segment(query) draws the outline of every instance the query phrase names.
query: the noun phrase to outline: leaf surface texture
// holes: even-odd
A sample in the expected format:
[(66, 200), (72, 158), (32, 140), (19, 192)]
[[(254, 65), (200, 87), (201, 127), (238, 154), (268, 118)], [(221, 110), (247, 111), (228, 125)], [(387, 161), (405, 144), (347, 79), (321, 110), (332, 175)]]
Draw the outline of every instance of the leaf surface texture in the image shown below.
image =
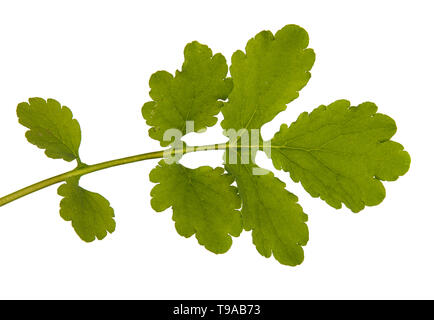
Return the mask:
[(191, 169), (185, 167), (180, 164), (166, 164), (163, 159), (150, 173), (150, 180), (157, 184), (151, 191), (152, 198), (151, 203), (153, 209), (159, 212), (172, 207), (176, 230), (180, 235), (188, 238), (195, 234), (199, 243), (214, 253), (224, 253), (230, 249), (232, 242), (232, 236), (238, 236), (242, 229), (240, 212), (236, 209), (240, 208), (240, 200), (235, 187), (231, 186), (233, 179), (230, 175), (224, 173), (224, 169), (220, 167), (214, 169), (207, 166)]
[(367, 102), (351, 108), (349, 101), (339, 100), (327, 106), (320, 106), (309, 114), (305, 113), (301, 114), (297, 120), (288, 127), (285, 123), (271, 141), (271, 155), (274, 166), (278, 169), (282, 169), (290, 173), (292, 179), (296, 182), (301, 182), (304, 188), (314, 197), (319, 197), (335, 208), (340, 208), (343, 203), (350, 209), (356, 213), (366, 206), (378, 205), (385, 198), (385, 189), (380, 180), (393, 181), (408, 171), (410, 163), (410, 157), (400, 144), (389, 139), (397, 132), (395, 122), (389, 117), (383, 114), (376, 113), (377, 107), (374, 103)]
[(96, 239), (101, 240), (105, 238), (107, 234), (115, 231), (114, 211), (111, 207), (109, 201), (99, 194), (94, 192), (89, 191), (79, 186), (79, 178), (70, 178), (58, 188), (58, 194), (63, 197), (60, 203), (60, 214), (63, 219), (71, 222), (74, 229), (81, 239), (86, 242), (92, 242)]
[(66, 161), (71, 161), (79, 158), (79, 148), (81, 141), (81, 132), (79, 124), (77, 120), (73, 118), (71, 110), (65, 106), (62, 107), (60, 103), (53, 99), (45, 100), (41, 98), (30, 98), (28, 103), (26, 102), (20, 103), (17, 108), (17, 114), (19, 119), (19, 123), (30, 129), (26, 133), (27, 140), (41, 149), (45, 149), (45, 153), (48, 157), (56, 159), (63, 159)]
[(223, 102), (227, 97), (232, 88), (232, 81), (226, 77), (228, 69), (225, 59), (220, 53), (213, 55), (211, 49), (195, 41), (186, 45), (184, 52), (185, 60), (181, 71), (176, 71), (175, 76), (165, 71), (158, 71), (151, 76), (149, 83), (151, 89), (150, 95), (153, 100), (144, 104), (142, 114), (150, 128), (149, 133), (150, 137), (159, 141), (162, 146), (170, 145), (170, 136), (165, 139), (164, 134), (167, 129), (178, 129), (182, 135), (186, 134), (186, 121), (194, 121), (194, 131), (200, 131), (216, 124), (217, 120), (216, 115), (220, 112)]
[(223, 129), (249, 129), (254, 128), (259, 129), (264, 124), (270, 121), (280, 112), (286, 109), (286, 104), (292, 101), (298, 97), (298, 92), (306, 85), (310, 78), (310, 71), (315, 59), (315, 55), (312, 49), (307, 49), (309, 40), (307, 32), (301, 27), (294, 25), (287, 25), (274, 35), (269, 31), (263, 31), (247, 42), (245, 52), (238, 50), (233, 54), (230, 70), (234, 85), (227, 102), (222, 109), (224, 117), (222, 124)]
[(307, 244), (308, 239), (307, 216), (297, 202), (297, 197), (285, 189), (285, 184), (277, 178), (270, 172), (264, 175), (254, 175), (253, 172), (254, 165), (233, 165), (227, 164), (225, 167), (230, 174), (236, 179), (239, 192), (243, 202), (242, 210), (243, 224), (244, 229), (248, 231), (252, 230), (252, 239), (259, 253), (266, 257), (274, 256), (281, 264), (293, 266), (301, 264), (304, 258), (304, 253), (302, 247)]

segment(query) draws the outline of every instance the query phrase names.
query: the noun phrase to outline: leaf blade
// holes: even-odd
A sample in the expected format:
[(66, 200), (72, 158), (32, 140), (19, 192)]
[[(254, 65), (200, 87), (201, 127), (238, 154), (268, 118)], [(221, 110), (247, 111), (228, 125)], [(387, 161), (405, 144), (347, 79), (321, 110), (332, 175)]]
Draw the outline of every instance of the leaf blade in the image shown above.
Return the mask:
[(59, 102), (53, 99), (30, 98), (28, 102), (19, 103), (17, 109), (18, 122), (29, 129), (26, 133), (26, 137), (29, 142), (37, 146), (38, 148), (45, 149), (45, 153), (49, 158), (60, 159), (67, 161), (79, 160), (79, 149), (81, 141), (81, 133), (80, 126), (77, 120), (73, 118), (71, 110), (65, 106), (62, 107)]
[(225, 58), (219, 53), (213, 55), (212, 51), (206, 46), (195, 41), (186, 45), (184, 52), (185, 59), (181, 71), (176, 71), (175, 76), (165, 71), (158, 71), (151, 76), (149, 83), (151, 88), (150, 95), (153, 100), (144, 104), (142, 108), (142, 114), (147, 124), (152, 127), (149, 131), (150, 138), (160, 141), (161, 146), (168, 146), (171, 141), (163, 137), (166, 130), (173, 129), (179, 130), (182, 135), (186, 135), (186, 121), (194, 121), (194, 132), (200, 131), (216, 124), (217, 120), (216, 116), (220, 111), (222, 104), (220, 100), (226, 99), (232, 88), (231, 78), (226, 78), (228, 69)]
[(270, 121), (280, 112), (286, 109), (286, 104), (292, 101), (298, 97), (298, 92), (306, 85), (310, 78), (310, 71), (316, 58), (312, 49), (307, 49), (309, 38), (307, 32), (299, 26), (293, 25), (287, 25), (274, 35), (269, 31), (260, 32), (253, 38), (249, 40), (246, 46), (246, 53), (239, 50), (233, 54), (230, 70), (234, 85), (228, 100), (222, 108), (224, 119), (221, 124), (224, 129), (249, 129), (254, 128), (259, 129), (264, 124)]
[(162, 159), (157, 167), (150, 172), (150, 182), (158, 183), (151, 191), (151, 205), (155, 211), (160, 212), (170, 207), (173, 209), (173, 218), (177, 232), (182, 236), (188, 238), (195, 234), (198, 242), (210, 251), (217, 254), (226, 252), (230, 249), (232, 242), (231, 236), (238, 236), (242, 231), (241, 218), (238, 209), (241, 205), (235, 187), (231, 186), (233, 180), (229, 175), (225, 174), (223, 168), (200, 167), (195, 169), (190, 169), (178, 164), (167, 164)]
[(260, 168), (253, 164), (238, 165), (240, 164), (226, 164), (224, 168), (235, 178), (243, 204), (242, 208), (243, 226), (246, 231), (252, 230), (252, 239), (259, 253), (268, 258), (273, 254), (276, 260), (285, 265), (294, 266), (301, 264), (304, 259), (304, 254), (302, 246), (306, 245), (308, 241), (309, 235), (308, 229), (306, 224), (307, 216), (297, 202), (297, 197), (285, 189), (285, 184), (277, 178), (270, 172), (263, 175), (256, 175), (252, 173), (254, 169)]
[(376, 113), (377, 105), (368, 102), (352, 108), (347, 100), (338, 100), (327, 106), (320, 106), (309, 114), (305, 113), (301, 114), (297, 120), (289, 126), (282, 125), (280, 130), (271, 141), (272, 150), (271, 157), (275, 168), (290, 172), (291, 178), (296, 182), (301, 182), (304, 188), (314, 197), (320, 197), (333, 207), (340, 208), (343, 203), (354, 212), (359, 212), (366, 206), (378, 205), (385, 198), (385, 189), (380, 180), (395, 180), (408, 171), (410, 164), (410, 157), (400, 144), (389, 140), (396, 133), (396, 125), (392, 118), (385, 115)]
[(70, 178), (58, 188), (58, 194), (63, 197), (60, 203), (60, 216), (66, 221), (71, 221), (73, 227), (79, 237), (86, 242), (91, 242), (96, 239), (101, 240), (105, 238), (107, 234), (114, 232), (116, 225), (114, 218), (114, 211), (108, 200), (101, 195), (97, 193), (89, 191), (79, 186), (79, 178)]

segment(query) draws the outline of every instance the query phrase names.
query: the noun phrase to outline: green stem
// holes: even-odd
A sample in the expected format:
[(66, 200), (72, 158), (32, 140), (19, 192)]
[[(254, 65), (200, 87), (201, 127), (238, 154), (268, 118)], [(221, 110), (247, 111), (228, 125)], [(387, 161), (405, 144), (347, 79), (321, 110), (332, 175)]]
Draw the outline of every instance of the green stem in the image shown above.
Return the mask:
[[(170, 152), (171, 149), (167, 149), (154, 152), (146, 153), (108, 161), (75, 169), (52, 177), (41, 181), (26, 187), (0, 198), (0, 207), (6, 204), (32, 193), (75, 176), (82, 176), (97, 171), (113, 167), (145, 160), (162, 158), (165, 156), (165, 152)], [(183, 149), (176, 149), (171, 151), (172, 155), (189, 153), (198, 151), (217, 150), (222, 150), (226, 148), (228, 144), (221, 144), (187, 147)]]

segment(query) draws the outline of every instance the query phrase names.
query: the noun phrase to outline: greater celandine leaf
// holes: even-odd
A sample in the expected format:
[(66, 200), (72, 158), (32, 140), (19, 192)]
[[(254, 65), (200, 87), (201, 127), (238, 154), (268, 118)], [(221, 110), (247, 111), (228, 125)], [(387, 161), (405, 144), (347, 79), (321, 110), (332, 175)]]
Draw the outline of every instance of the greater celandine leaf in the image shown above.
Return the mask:
[(410, 165), (410, 156), (399, 143), (390, 140), (397, 130), (394, 120), (383, 114), (377, 113), (377, 106), (370, 102), (363, 103), (356, 107), (351, 107), (348, 100), (339, 100), (327, 106), (322, 105), (310, 113), (302, 113), (297, 120), (288, 127), (285, 123), (271, 141), (271, 158), (276, 169), (287, 171), (295, 182), (301, 182), (304, 188), (314, 197), (319, 197), (335, 208), (340, 208), (343, 203), (354, 212), (358, 212), (366, 206), (373, 206), (378, 204), (385, 198), (385, 189), (380, 180), (393, 181), (407, 172)]
[(185, 59), (181, 71), (176, 71), (175, 76), (165, 71), (158, 71), (151, 76), (149, 83), (151, 89), (150, 95), (153, 100), (144, 104), (141, 112), (149, 127), (149, 137), (159, 141), (162, 146), (166, 146), (173, 142), (169, 139), (164, 140), (164, 133), (168, 130), (178, 129), (184, 136), (187, 132), (186, 121), (194, 121), (193, 131), (197, 132), (216, 124), (217, 120), (216, 116), (223, 104), (221, 100), (226, 99), (232, 88), (232, 82), (227, 76), (228, 68), (224, 56), (218, 53), (213, 55), (211, 49), (195, 41), (186, 45), (184, 52)]
[[(185, 238), (195, 235), (199, 243), (214, 253), (224, 253), (232, 246), (232, 237), (239, 235), (243, 228), (252, 232), (253, 242), (260, 254), (266, 257), (274, 256), (281, 264), (293, 266), (300, 264), (304, 258), (303, 248), (308, 240), (307, 216), (299, 204), (296, 196), (286, 190), (285, 184), (268, 171), (260, 168), (254, 163), (257, 150), (266, 150), (276, 168), (289, 172), (293, 180), (301, 183), (312, 196), (320, 197), (333, 207), (340, 208), (342, 203), (356, 213), (366, 206), (375, 205), (384, 200), (385, 192), (382, 182), (395, 180), (409, 169), (410, 157), (400, 144), (390, 140), (396, 131), (396, 125), (390, 117), (378, 113), (375, 104), (368, 102), (352, 108), (347, 100), (339, 100), (327, 106), (321, 106), (309, 114), (304, 112), (291, 126), (283, 125), (271, 141), (264, 141), (260, 135), (260, 128), (286, 108), (286, 104), (297, 98), (301, 89), (307, 84), (315, 58), (313, 50), (308, 48), (309, 39), (305, 30), (295, 25), (288, 25), (274, 34), (269, 31), (260, 32), (246, 44), (245, 51), (234, 52), (230, 69), (232, 78), (228, 78), (226, 60), (221, 54), (213, 54), (209, 48), (195, 41), (185, 46), (183, 67), (173, 75), (165, 71), (158, 71), (150, 77), (151, 100), (142, 106), (142, 114), (150, 128), (149, 135), (163, 146), (173, 145), (164, 158), (150, 174), (150, 180), (156, 184), (151, 193), (151, 205), (158, 212), (172, 207), (176, 231)], [(43, 149), (49, 157), (78, 162), (77, 169), (88, 167), (78, 158), (81, 136), (80, 127), (69, 109), (53, 99), (31, 98), (28, 103), (19, 104), (17, 110), (20, 123), (27, 127), (26, 137), (30, 142)], [(103, 238), (115, 230), (114, 212), (109, 202), (102, 196), (79, 186), (80, 177), (68, 178), (57, 191), (62, 196), (60, 214), (65, 220), (70, 221), (80, 238), (87, 242)], [(230, 139), (226, 147), (225, 168), (200, 167), (192, 170), (177, 163), (184, 152), (170, 153), (179, 147), (186, 148), (181, 136), (193, 131), (199, 132), (215, 124), (220, 110), (224, 117), (221, 125)], [(179, 156), (169, 160), (168, 154)]]
[(63, 219), (67, 221), (71, 221), (73, 228), (81, 239), (86, 242), (92, 242), (96, 239), (101, 240), (105, 238), (107, 234), (114, 232), (116, 224), (114, 218), (114, 211), (110, 205), (109, 201), (99, 194), (87, 190), (79, 186), (79, 178), (70, 178), (58, 188), (58, 194), (63, 197), (60, 203), (60, 214)]
[(233, 178), (229, 175), (224, 173), (224, 169), (220, 167), (214, 168), (204, 166), (194, 169), (190, 169), (176, 163), (168, 164), (162, 159), (158, 166), (151, 171), (150, 176), (151, 182), (158, 183), (151, 191), (152, 198), (151, 203), (153, 209), (159, 212), (172, 207), (176, 230), (180, 235), (188, 238), (195, 234), (199, 243), (209, 250), (215, 253), (223, 253), (229, 250), (232, 244), (232, 236), (239, 236), (242, 229), (240, 212), (237, 210), (241, 204), (236, 187), (232, 186)]
[(71, 110), (65, 106), (62, 107), (60, 103), (53, 99), (45, 100), (41, 98), (30, 98), (28, 103), (26, 102), (20, 103), (17, 108), (17, 114), (19, 119), (19, 123), (30, 129), (26, 133), (27, 140), (41, 149), (45, 149), (45, 153), (48, 157), (56, 159), (62, 159), (69, 161), (79, 159), (79, 148), (81, 141), (81, 132), (79, 122), (73, 118)]

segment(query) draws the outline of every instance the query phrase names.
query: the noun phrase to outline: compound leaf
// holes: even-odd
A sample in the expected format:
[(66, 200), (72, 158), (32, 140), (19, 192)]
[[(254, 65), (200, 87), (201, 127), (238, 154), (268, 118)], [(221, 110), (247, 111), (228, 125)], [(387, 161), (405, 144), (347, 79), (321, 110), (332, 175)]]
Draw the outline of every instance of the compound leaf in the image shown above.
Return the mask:
[(86, 242), (93, 242), (96, 237), (99, 241), (106, 237), (108, 231), (110, 233), (114, 232), (116, 224), (114, 220), (114, 211), (111, 207), (109, 201), (99, 194), (87, 190), (79, 186), (79, 178), (70, 178), (58, 188), (58, 194), (63, 197), (60, 203), (60, 214), (63, 219), (67, 221), (71, 221), (74, 229), (81, 239)]
[(274, 35), (269, 31), (262, 31), (249, 41), (246, 46), (246, 53), (239, 50), (233, 54), (230, 70), (234, 85), (228, 100), (222, 109), (224, 119), (221, 124), (224, 129), (249, 129), (254, 128), (258, 129), (264, 124), (270, 121), (280, 112), (286, 109), (286, 104), (297, 98), (299, 92), (307, 83), (310, 78), (310, 71), (315, 59), (315, 55), (312, 49), (306, 49), (309, 41), (307, 32), (299, 26), (293, 25), (287, 25)]
[(157, 184), (151, 191), (151, 204), (154, 210), (160, 212), (172, 206), (176, 230), (180, 235), (188, 238), (195, 234), (199, 243), (209, 250), (215, 253), (224, 253), (230, 249), (232, 242), (231, 236), (238, 236), (242, 230), (241, 217), (239, 212), (240, 200), (235, 187), (231, 186), (233, 179), (230, 175), (224, 174), (224, 169), (220, 167), (214, 168), (205, 166), (194, 169), (190, 169), (176, 163), (168, 164), (163, 160), (150, 172), (150, 180)]
[(26, 102), (20, 103), (17, 108), (17, 114), (19, 119), (19, 123), (30, 129), (26, 133), (27, 140), (41, 149), (45, 149), (45, 153), (48, 157), (56, 159), (63, 159), (66, 161), (79, 160), (79, 148), (81, 141), (81, 133), (80, 126), (77, 120), (73, 118), (71, 110), (65, 106), (62, 107), (60, 103), (53, 99), (45, 100), (41, 98), (30, 98), (28, 103)]
[(242, 216), (244, 229), (248, 231), (252, 229), (252, 235), (253, 241), (259, 253), (266, 257), (270, 257), (272, 253), (276, 260), (285, 265), (295, 266), (302, 263), (304, 256), (302, 246), (306, 245), (308, 240), (307, 216), (297, 202), (297, 197), (285, 189), (285, 184), (277, 178), (270, 172), (263, 175), (253, 173), (259, 169), (255, 164), (248, 164), (244, 165), (240, 164), (225, 164), (226, 169), (236, 180), (242, 202)]
[(333, 207), (340, 208), (343, 203), (350, 209), (356, 213), (366, 206), (378, 205), (385, 198), (385, 189), (380, 180), (393, 181), (408, 171), (410, 163), (410, 157), (400, 144), (389, 140), (396, 132), (395, 122), (389, 117), (383, 114), (376, 113), (378, 107), (373, 103), (367, 102), (355, 107), (350, 107), (350, 102), (345, 100), (339, 100), (327, 106), (321, 106), (310, 113), (302, 113), (297, 120), (289, 126), (283, 125), (271, 141), (271, 157), (275, 167), (289, 172), (292, 179), (296, 182), (301, 182), (304, 188), (314, 197), (320, 197)]
[(195, 41), (186, 45), (184, 52), (185, 60), (181, 71), (176, 71), (175, 76), (165, 71), (158, 71), (151, 76), (149, 83), (151, 88), (150, 95), (153, 100), (144, 104), (142, 114), (146, 122), (150, 126), (149, 133), (150, 137), (159, 141), (162, 146), (170, 145), (172, 137), (164, 137), (165, 130), (174, 129), (179, 130), (183, 135), (187, 133), (186, 121), (194, 121), (194, 131), (199, 131), (216, 124), (217, 120), (216, 116), (220, 111), (222, 104), (221, 99), (226, 99), (232, 88), (232, 81), (226, 77), (228, 69), (225, 58), (219, 53), (213, 55), (211, 49)]

